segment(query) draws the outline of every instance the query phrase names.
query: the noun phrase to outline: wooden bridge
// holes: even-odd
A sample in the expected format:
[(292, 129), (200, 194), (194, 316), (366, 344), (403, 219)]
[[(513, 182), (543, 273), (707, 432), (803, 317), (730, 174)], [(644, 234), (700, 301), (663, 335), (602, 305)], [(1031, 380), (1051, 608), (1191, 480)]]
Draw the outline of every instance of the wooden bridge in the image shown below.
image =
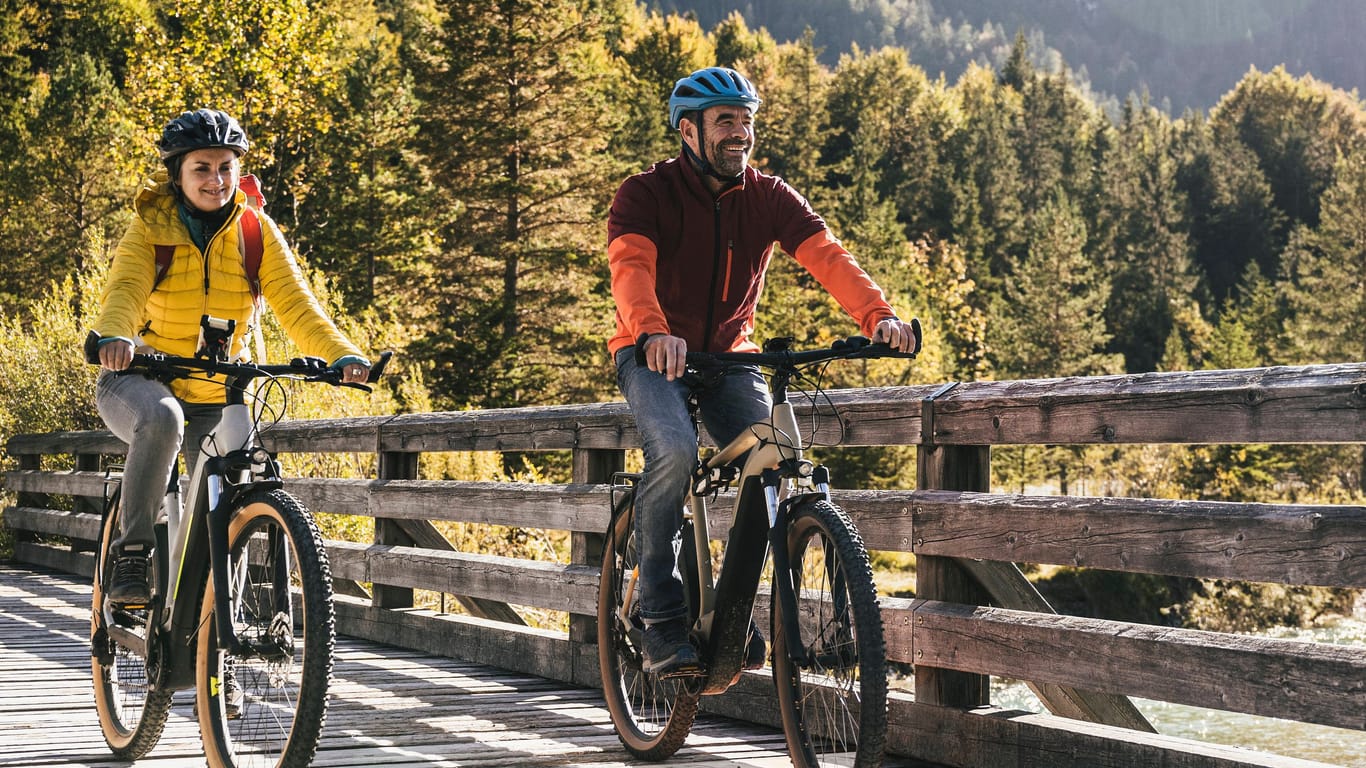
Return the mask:
[[(991, 446), (1198, 443), (1366, 443), (1366, 364), (853, 390), (833, 393), (815, 437), (821, 444), (918, 446), (918, 489), (834, 492), (835, 500), (853, 513), (871, 549), (916, 555), (917, 596), (882, 599), (890, 660), (914, 672), (891, 700), (889, 744), (900, 764), (993, 768), (1024, 767), (1308, 768), (1322, 763), (1158, 735), (1129, 702), (1131, 696), (1331, 726), (1356, 739), (1366, 733), (1366, 649), (1056, 615), (1013, 563), (1041, 563), (1173, 576), (1366, 588), (1366, 507), (990, 494), (988, 481)], [(342, 452), (377, 455), (374, 479), (307, 478), (286, 484), (313, 509), (375, 518), (374, 543), (327, 542), (339, 596), (341, 646), (336, 697), (318, 764), (613, 765), (624, 763), (598, 693), (593, 621), (600, 534), (607, 522), (606, 481), (639, 442), (623, 403), (280, 423), (265, 438), (282, 453)], [(14, 564), (0, 571), (0, 765), (100, 765), (102, 745), (85, 736), (95, 719), (89, 703), (84, 580), (60, 574), (90, 574), (105, 460), (125, 448), (105, 432), (16, 435), (6, 447), (20, 468), (6, 474), (7, 490), (17, 495), (2, 520), (15, 534)], [(785, 765), (771, 689), (764, 673), (751, 673), (728, 694), (703, 700), (709, 716), (671, 764)], [(565, 485), (424, 480), (417, 471), (422, 452), (565, 451), (572, 453), (573, 482)], [(456, 551), (432, 520), (563, 530), (573, 540), (570, 561), (524, 560)], [(990, 706), (989, 676), (1027, 680), (1049, 713), (1023, 713)], [(173, 766), (197, 753), (192, 724), (178, 719), (148, 764)], [(567, 631), (529, 628), (517, 607), (564, 612)], [(414, 592), (455, 596), (463, 614), (415, 606)]]

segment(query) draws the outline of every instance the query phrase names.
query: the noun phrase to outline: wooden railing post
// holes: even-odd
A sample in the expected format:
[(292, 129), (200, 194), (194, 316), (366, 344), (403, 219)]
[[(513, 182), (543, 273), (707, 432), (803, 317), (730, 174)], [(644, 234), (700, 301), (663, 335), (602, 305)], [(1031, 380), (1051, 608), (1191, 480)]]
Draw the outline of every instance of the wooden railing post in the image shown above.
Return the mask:
[[(625, 451), (610, 449), (574, 449), (572, 455), (573, 469), (573, 482), (586, 484), (610, 483), (613, 473), (624, 470)], [(571, 535), (571, 564), (600, 566), (603, 548), (604, 533), (576, 532)], [(569, 638), (572, 643), (584, 645), (596, 643), (596, 620), (594, 616), (571, 614), (569, 618)], [(604, 497), (604, 506), (609, 502)]]
[[(48, 495), (22, 491), (16, 494), (16, 505), (23, 507), (42, 508), (48, 506)], [(18, 469), (29, 471), (40, 471), (42, 467), (42, 456), (38, 454), (18, 454)], [(35, 540), (36, 536), (31, 532), (19, 529), (12, 529), (16, 541), (24, 542)]]
[[(419, 479), (418, 469), (420, 452), (395, 452), (379, 452), (378, 479)], [(372, 584), (372, 605), (377, 608), (408, 608), (414, 606), (414, 594), (412, 589)], [(380, 545), (413, 546), (415, 542), (402, 528), (398, 521), (375, 516), (375, 543)]]
[[(95, 472), (101, 469), (101, 458), (99, 454), (77, 453), (75, 457), (75, 469), (79, 471), (86, 471)], [(78, 496), (74, 500), (73, 511), (98, 515), (103, 514), (102, 505), (93, 498)], [(72, 538), (71, 543), (72, 552), (93, 551), (98, 548), (98, 542)]]
[[(923, 401), (922, 425), (923, 433), (917, 456), (917, 487), (921, 490), (949, 490), (986, 492), (990, 490), (990, 447), (983, 445), (935, 445), (934, 402), (937, 397), (948, 393), (955, 385), (949, 384)], [(989, 676), (914, 664), (915, 697), (918, 702), (966, 709), (989, 704)], [(916, 597), (923, 599), (969, 604), (987, 604), (988, 598), (976, 580), (951, 557), (916, 555)]]

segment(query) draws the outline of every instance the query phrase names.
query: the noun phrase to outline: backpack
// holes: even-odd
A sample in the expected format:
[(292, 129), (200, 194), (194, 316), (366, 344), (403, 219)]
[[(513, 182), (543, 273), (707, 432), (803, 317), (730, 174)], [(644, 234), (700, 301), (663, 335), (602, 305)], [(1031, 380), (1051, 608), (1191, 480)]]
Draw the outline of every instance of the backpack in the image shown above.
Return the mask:
[[(264, 199), (255, 176), (248, 174), (240, 178), (239, 187), (247, 197), (247, 203), (238, 222), (241, 232), (242, 255), (244, 268), (254, 301), (259, 305), (261, 294), (259, 271), (263, 253), (263, 243), (260, 220), (256, 210), (264, 207)], [(175, 246), (159, 244), (154, 246), (156, 270), (153, 291), (159, 285), (171, 265)]]

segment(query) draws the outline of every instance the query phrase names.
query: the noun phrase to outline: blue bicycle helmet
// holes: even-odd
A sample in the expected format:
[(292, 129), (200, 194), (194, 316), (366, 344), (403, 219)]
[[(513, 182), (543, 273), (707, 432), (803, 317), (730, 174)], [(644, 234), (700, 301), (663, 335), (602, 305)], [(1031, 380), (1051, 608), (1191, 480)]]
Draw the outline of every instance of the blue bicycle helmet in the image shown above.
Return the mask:
[(669, 119), (671, 128), (678, 129), (683, 115), (691, 111), (705, 109), (712, 106), (727, 104), (746, 106), (756, 111), (761, 102), (756, 90), (750, 81), (733, 69), (722, 67), (710, 67), (693, 72), (688, 76), (677, 81), (669, 98)]

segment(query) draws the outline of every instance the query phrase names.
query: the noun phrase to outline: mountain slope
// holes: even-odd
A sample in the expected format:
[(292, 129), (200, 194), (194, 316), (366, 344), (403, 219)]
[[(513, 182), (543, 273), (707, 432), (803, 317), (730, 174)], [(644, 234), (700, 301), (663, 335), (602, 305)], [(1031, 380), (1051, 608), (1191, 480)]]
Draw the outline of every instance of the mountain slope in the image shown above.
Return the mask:
[(1018, 30), (1028, 34), (1034, 59), (1047, 64), (1061, 59), (1096, 91), (1120, 98), (1147, 90), (1154, 104), (1163, 105), (1176, 115), (1188, 108), (1206, 112), (1253, 66), (1264, 72), (1282, 64), (1293, 76), (1308, 74), (1348, 91), (1366, 86), (1366, 58), (1360, 52), (1366, 21), (1358, 0), (991, 0), (664, 0), (657, 5), (665, 11), (692, 12), (708, 30), (733, 10), (740, 10), (751, 27), (765, 27), (780, 41), (797, 39), (809, 25), (830, 64), (855, 43), (866, 49), (892, 44), (908, 49), (914, 62), (929, 72), (955, 78), (971, 59), (1000, 64)]

